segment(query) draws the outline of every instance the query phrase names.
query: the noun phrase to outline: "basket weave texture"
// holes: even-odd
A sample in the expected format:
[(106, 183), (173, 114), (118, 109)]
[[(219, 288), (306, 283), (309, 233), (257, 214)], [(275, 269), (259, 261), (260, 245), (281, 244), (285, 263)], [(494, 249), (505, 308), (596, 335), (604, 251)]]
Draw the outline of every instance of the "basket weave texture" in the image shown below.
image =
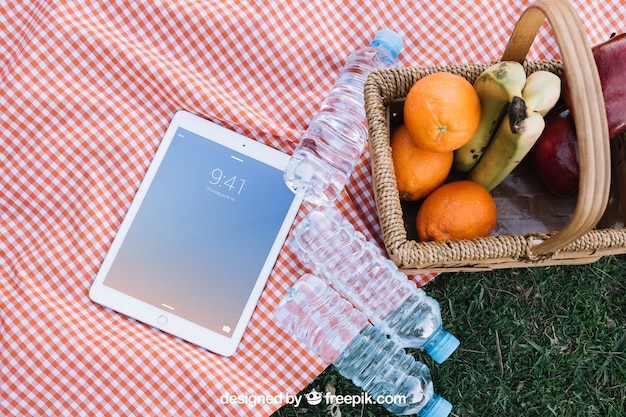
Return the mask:
[[(528, 74), (540, 70), (547, 70), (567, 79), (568, 85), (585, 85), (584, 91), (573, 92), (572, 107), (579, 145), (581, 182), (578, 195), (571, 208), (571, 214), (560, 230), (530, 231), (520, 234), (504, 234), (469, 240), (458, 240), (447, 242), (419, 242), (411, 236), (410, 214), (399, 198), (390, 148), (390, 135), (393, 129), (394, 107), (401, 113), (401, 103), (417, 80), (431, 73), (445, 71), (461, 75), (471, 83), (493, 63), (438, 66), (419, 68), (398, 68), (376, 71), (369, 76), (365, 86), (365, 106), (369, 127), (369, 141), (375, 198), (386, 248), (389, 256), (400, 269), (409, 274), (427, 271), (466, 271), (531, 266), (590, 263), (605, 255), (626, 253), (626, 230), (623, 226), (624, 215), (619, 213), (619, 189), (624, 189), (626, 174), (626, 138), (622, 135), (609, 141), (600, 84), (590, 47), (587, 42), (580, 22), (569, 4), (563, 0), (539, 0), (522, 15), (501, 60), (516, 60), (522, 62)], [(544, 18), (548, 19), (554, 31), (563, 59), (528, 62), (525, 57), (537, 31)], [(512, 194), (503, 198), (513, 201), (520, 197)], [(610, 219), (613, 227), (599, 228)]]

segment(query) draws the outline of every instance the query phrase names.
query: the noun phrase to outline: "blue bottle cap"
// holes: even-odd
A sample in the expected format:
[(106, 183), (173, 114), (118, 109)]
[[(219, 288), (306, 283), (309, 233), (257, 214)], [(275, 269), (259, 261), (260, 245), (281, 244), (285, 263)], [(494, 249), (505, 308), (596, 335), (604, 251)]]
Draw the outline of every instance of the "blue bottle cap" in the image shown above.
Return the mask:
[(427, 353), (439, 364), (443, 363), (458, 347), (460, 345), (460, 341), (454, 336), (445, 330), (441, 330), (441, 335), (435, 344), (427, 348)]
[(430, 401), (426, 404), (424, 408), (417, 413), (421, 417), (447, 417), (451, 412), (453, 407), (452, 404), (442, 397), (434, 393)]
[(393, 55), (394, 59), (397, 58), (403, 46), (403, 41), (401, 37), (396, 33), (388, 29), (381, 29), (376, 33), (375, 37), (370, 44), (372, 46), (379, 46), (389, 51)]

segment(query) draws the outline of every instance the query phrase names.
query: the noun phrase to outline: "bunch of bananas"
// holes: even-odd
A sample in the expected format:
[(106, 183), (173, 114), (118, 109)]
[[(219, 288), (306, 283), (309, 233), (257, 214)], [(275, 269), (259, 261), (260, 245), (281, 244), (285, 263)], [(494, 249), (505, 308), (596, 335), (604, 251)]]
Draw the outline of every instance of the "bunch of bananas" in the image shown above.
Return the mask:
[(561, 93), (561, 79), (556, 75), (547, 71), (537, 71), (527, 76), (521, 63), (510, 61), (501, 61), (491, 66), (480, 75), (473, 84), (481, 103), (481, 117), (479, 126), (472, 138), (462, 147), (455, 151), (455, 166), (457, 170), (468, 173), (468, 179), (480, 184), (490, 191), (498, 185), (517, 166), (539, 138), (545, 127), (544, 115), (557, 103)]

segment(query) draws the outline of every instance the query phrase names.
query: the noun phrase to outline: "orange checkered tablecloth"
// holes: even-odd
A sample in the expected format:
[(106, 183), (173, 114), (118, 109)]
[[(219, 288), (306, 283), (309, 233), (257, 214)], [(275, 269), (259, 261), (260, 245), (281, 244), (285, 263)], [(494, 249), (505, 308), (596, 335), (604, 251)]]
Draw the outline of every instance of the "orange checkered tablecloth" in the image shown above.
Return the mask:
[[(272, 323), (272, 310), (282, 295), (305, 270), (288, 247), (284, 247), (236, 356), (229, 358), (220, 357), (94, 304), (88, 298), (88, 290), (170, 120), (176, 109), (186, 109), (277, 148), (291, 153), (351, 51), (366, 44), (379, 28), (387, 27), (402, 34), (406, 45), (399, 59), (408, 66), (487, 62), (498, 58), (521, 12), (531, 1), (483, 1), (461, 7), (456, 1), (329, 1), (257, 2), (193, 0), (83, 1), (0, 1), (0, 304), (1, 324), (0, 415), (268, 415), (281, 404), (243, 405), (222, 403), (223, 395), (297, 393), (326, 366)], [(382, 247), (366, 151), (338, 204), (359, 230)], [(581, 15), (592, 45), (608, 39), (612, 32), (623, 32), (626, 13), (623, 0), (577, 1), (573, 3)], [(530, 59), (558, 58), (558, 50), (545, 24), (531, 52)], [(414, 277), (422, 285), (433, 275)], [(305, 204), (298, 219), (312, 208)]]

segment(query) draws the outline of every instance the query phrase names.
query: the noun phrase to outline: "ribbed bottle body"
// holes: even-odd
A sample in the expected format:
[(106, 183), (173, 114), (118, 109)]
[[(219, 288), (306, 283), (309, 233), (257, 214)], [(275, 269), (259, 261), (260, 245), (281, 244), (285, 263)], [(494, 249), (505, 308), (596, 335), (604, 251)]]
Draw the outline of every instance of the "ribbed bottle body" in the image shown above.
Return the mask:
[(298, 280), (281, 301), (275, 312), (275, 318), (278, 325), (301, 343), (307, 346), (311, 352), (318, 354), (325, 362), (334, 364), (341, 375), (351, 380), (376, 400), (381, 402), (390, 411), (399, 415), (419, 413), (423, 417), (444, 417), (448, 415), (452, 407), (449, 402), (434, 393), (430, 371), (425, 365), (417, 361), (400, 347), (379, 328), (371, 324), (363, 314), (322, 280), (311, 274), (306, 274)]
[(402, 46), (402, 40), (394, 32), (383, 30), (378, 32), (370, 45), (355, 52), (350, 55), (329, 93), (322, 103), (320, 110), (313, 118), (292, 155), (285, 171), (284, 180), (288, 187), (297, 193), (302, 193), (307, 201), (320, 205), (325, 205), (335, 200), (344, 187), (354, 168), (364, 150), (367, 139), (367, 122), (364, 106), (364, 85), (368, 75), (374, 70), (388, 68), (397, 65), (397, 56)]
[(370, 320), (403, 347), (424, 348), (438, 362), (443, 362), (458, 347), (459, 341), (443, 329), (439, 303), (429, 296), (403, 273), (377, 247), (358, 232), (338, 209), (331, 207), (322, 207), (314, 210), (305, 217), (293, 231), (290, 241), (293, 250), (306, 267), (330, 285), (339, 293), (346, 298)]

